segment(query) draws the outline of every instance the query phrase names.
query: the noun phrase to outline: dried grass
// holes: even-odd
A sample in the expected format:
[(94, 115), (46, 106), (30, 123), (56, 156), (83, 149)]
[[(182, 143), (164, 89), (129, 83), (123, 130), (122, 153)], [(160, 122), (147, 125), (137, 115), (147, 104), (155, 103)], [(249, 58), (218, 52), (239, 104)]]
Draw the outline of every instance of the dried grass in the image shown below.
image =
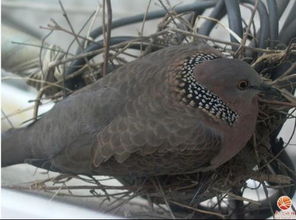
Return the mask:
[[(183, 43), (189, 43), (199, 39), (203, 39), (222, 52), (235, 56), (240, 55), (240, 59), (245, 59), (243, 51), (251, 51), (259, 55), (252, 58), (252, 66), (260, 72), (271, 85), (278, 89), (279, 93), (277, 97), (261, 97), (260, 108), (256, 131), (246, 147), (242, 152), (227, 163), (209, 174), (205, 183), (200, 173), (129, 180), (125, 179), (119, 180), (123, 183), (116, 186), (107, 183), (99, 177), (86, 177), (61, 174), (53, 178), (49, 178), (26, 186), (13, 186), (12, 188), (50, 192), (55, 196), (88, 197), (98, 198), (99, 204), (112, 213), (119, 213), (128, 217), (153, 217), (157, 218), (204, 217), (226, 218), (236, 212), (250, 213), (255, 210), (259, 210), (263, 206), (273, 209), (272, 204), (266, 205), (267, 200), (273, 202), (272, 197), (277, 198), (278, 193), (285, 194), (285, 190), (295, 189), (296, 172), (285, 160), (287, 156), (284, 150), (290, 142), (285, 144), (277, 153), (272, 152), (270, 144), (270, 137), (274, 130), (284, 123), (287, 118), (295, 117), (288, 111), (296, 107), (296, 99), (288, 90), (295, 89), (296, 74), (291, 74), (295, 69), (295, 63), (286, 73), (272, 82), (268, 77), (268, 72), (281, 63), (290, 62), (289, 57), (296, 54), (296, 45), (292, 44), (284, 50), (277, 50), (254, 48), (245, 45), (246, 38), (243, 39), (241, 44), (224, 41), (201, 35), (194, 32), (195, 23), (191, 24), (182, 16), (175, 14), (173, 10), (166, 9), (169, 13), (159, 24), (157, 32), (147, 36), (141, 36), (133, 40), (76, 56), (67, 53), (58, 60), (51, 60), (49, 72), (57, 73), (53, 70), (76, 59), (84, 58), (91, 54), (95, 54), (102, 57), (112, 65), (117, 67), (147, 54), (153, 50)], [(64, 94), (63, 83), (65, 79), (81, 74), (86, 84), (91, 84), (107, 72), (107, 65), (103, 65), (103, 61), (93, 61), (88, 61), (86, 65), (71, 76), (50, 76), (51, 81), (45, 81), (40, 77), (36, 77), (43, 82), (36, 87), (40, 89), (36, 101), (33, 119), (37, 119), (38, 107), (44, 96), (57, 100), (62, 99)], [(50, 25), (46, 28), (54, 32), (61, 31), (73, 35), (76, 41), (83, 39), (91, 43), (88, 36), (84, 37), (66, 29), (53, 21), (55, 25)], [(244, 193), (247, 189), (253, 191), (259, 190), (265, 192), (268, 199), (256, 200), (245, 197)], [(146, 49), (137, 55), (131, 54), (128, 48), (131, 44), (146, 45)], [(247, 182), (249, 180), (257, 181), (257, 187), (252, 189)], [(70, 185), (73, 179), (80, 180), (81, 185)], [(274, 189), (275, 195), (267, 195), (269, 189)], [(230, 46), (237, 46), (238, 50), (234, 52)], [(250, 32), (251, 19), (246, 31)], [(35, 76), (29, 81), (38, 82)], [(83, 190), (83, 194), (75, 192)], [(66, 12), (63, 8), (63, 12), (66, 18)], [(232, 30), (225, 29), (233, 34)], [(128, 203), (130, 207), (123, 206)], [(108, 39), (104, 42), (108, 44)]]

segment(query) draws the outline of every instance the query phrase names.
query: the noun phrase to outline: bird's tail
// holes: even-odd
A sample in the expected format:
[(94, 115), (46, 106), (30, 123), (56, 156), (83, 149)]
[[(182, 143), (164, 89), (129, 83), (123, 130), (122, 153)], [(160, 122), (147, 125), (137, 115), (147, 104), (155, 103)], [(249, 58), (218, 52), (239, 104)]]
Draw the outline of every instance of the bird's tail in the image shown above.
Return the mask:
[(16, 164), (23, 163), (24, 163), (25, 159), (33, 157), (32, 156), (32, 154), (30, 145), (30, 141), (32, 137), (28, 133), (29, 130), (26, 128), (21, 128), (17, 129), (11, 129), (7, 131), (2, 133), (1, 138), (1, 166), (4, 167)]

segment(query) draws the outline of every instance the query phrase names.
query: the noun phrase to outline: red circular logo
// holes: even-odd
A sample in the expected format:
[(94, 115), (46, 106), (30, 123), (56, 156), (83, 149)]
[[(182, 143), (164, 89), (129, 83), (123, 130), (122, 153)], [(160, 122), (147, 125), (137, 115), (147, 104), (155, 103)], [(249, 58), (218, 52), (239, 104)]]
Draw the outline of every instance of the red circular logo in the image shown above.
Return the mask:
[(277, 205), (281, 210), (285, 210), (289, 209), (292, 205), (292, 200), (287, 196), (281, 196), (277, 201)]

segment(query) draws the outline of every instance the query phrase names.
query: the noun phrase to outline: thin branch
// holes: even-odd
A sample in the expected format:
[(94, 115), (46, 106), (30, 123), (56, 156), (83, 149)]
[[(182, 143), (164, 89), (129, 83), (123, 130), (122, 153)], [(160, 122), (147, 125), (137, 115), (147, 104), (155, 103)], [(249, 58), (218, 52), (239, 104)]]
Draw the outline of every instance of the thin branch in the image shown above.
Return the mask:
[(220, 189), (214, 187), (213, 190), (217, 191), (217, 192), (225, 194), (237, 200), (249, 202), (255, 205), (261, 206), (260, 205), (262, 204), (258, 201), (257, 201), (250, 199), (240, 196), (237, 195), (229, 191), (224, 191)]
[(232, 34), (232, 38), (233, 36), (238, 42), (242, 40), (236, 33), (226, 26), (221, 22), (217, 19), (211, 17), (205, 16), (198, 16), (198, 18), (202, 18), (208, 20), (213, 21), (220, 25), (222, 27), (227, 31), (228, 31), (231, 36)]
[(9, 118), (6, 114), (2, 108), (1, 111), (4, 116), (4, 117), (7, 121), (11, 127), (12, 128), (14, 128), (14, 126), (10, 119)]
[(266, 197), (266, 199), (268, 202), (269, 207), (274, 219), (275, 219), (274, 213), (275, 213), (272, 207), (272, 205), (268, 195), (268, 192), (265, 182), (261, 182), (263, 187), (264, 192)]
[[(110, 45), (111, 28), (112, 22), (112, 10), (111, 1), (109, 0), (104, 0), (103, 3), (103, 16), (104, 38), (104, 49), (105, 47), (104, 54), (104, 59), (103, 70), (102, 74), (103, 76), (107, 74), (108, 60)], [(107, 5), (107, 15), (108, 19), (107, 22), (107, 26), (106, 26), (105, 21), (105, 8)], [(106, 28), (106, 30), (105, 31), (105, 26)]]
[(292, 64), (287, 71), (278, 78), (278, 79), (273, 82), (274, 84), (278, 82), (279, 81), (290, 80), (290, 78), (288, 77), (294, 78), (296, 75), (296, 74), (292, 74), (295, 73), (296, 67), (296, 63), (292, 63)]
[[(62, 31), (75, 37), (75, 35), (70, 31), (66, 29), (57, 23), (54, 19), (50, 19), (54, 24), (55, 25), (48, 24), (47, 27), (41, 26), (40, 25), (40, 29), (48, 30), (53, 31)], [(80, 35), (76, 34), (76, 37), (83, 40), (92, 42), (93, 43), (97, 43), (93, 40)]]
[(96, 39), (93, 39), (90, 35), (90, 34), (92, 30), (96, 20), (98, 16), (99, 12), (101, 8), (100, 4), (98, 3), (96, 7), (95, 13), (91, 22), (88, 28), (86, 36), (88, 37), (86, 38), (90, 40), (86, 41), (84, 41), (84, 47), (87, 47), (88, 43)]
[[(193, 33), (186, 31), (174, 28), (169, 28), (168, 32), (169, 31), (172, 32), (176, 32), (186, 34), (190, 36), (207, 40), (214, 42), (220, 43), (232, 46), (240, 46), (240, 44), (232, 42), (225, 41), (217, 39), (215, 39), (211, 37), (205, 35), (194, 33)], [(271, 53), (280, 53), (284, 51), (285, 50), (274, 50), (258, 48), (255, 48), (247, 46), (241, 46), (246, 49), (251, 50), (258, 52)], [(296, 52), (296, 51), (293, 50), (292, 52)]]
[(158, 177), (155, 177), (153, 183), (154, 181), (157, 185), (156, 187), (158, 188), (162, 196), (162, 198), (163, 198), (166, 205), (172, 218), (175, 219), (176, 219), (176, 218), (173, 212), (172, 211), (167, 199), (164, 192), (162, 187), (158, 179)]
[(72, 190), (91, 189), (98, 189), (103, 190), (101, 189), (118, 190), (136, 190), (139, 188), (136, 186), (112, 186), (108, 185), (94, 186), (87, 185), (71, 186), (41, 186), (37, 184), (38, 185), (26, 186), (13, 186), (7, 185), (1, 186), (4, 188), (22, 190), (51, 190), (49, 191), (55, 190), (59, 190), (57, 189), (64, 190)]
[[(147, 5), (143, 20), (141, 28), (139, 35), (141, 37), (143, 36), (144, 28), (146, 20), (147, 14), (148, 14), (151, 3), (152, 0), (149, 0), (148, 5)], [(142, 48), (143, 46), (141, 43), (140, 50), (142, 53)]]
[(178, 27), (178, 26), (175, 20), (173, 15), (164, 4), (162, 1), (163, 0), (159, 0), (160, 3), (169, 16), (172, 20), (176, 27)]
[(63, 13), (63, 15), (67, 22), (76, 41), (80, 48), (83, 49), (83, 48), (78, 38), (78, 36), (75, 31), (71, 22), (63, 5), (61, 1), (62, 0), (59, 0), (59, 3)]
[(242, 46), (245, 46), (248, 35), (250, 33), (250, 29), (255, 15), (257, 10), (258, 4), (258, 2), (260, 1), (256, 0), (254, 7), (252, 10), (252, 13), (248, 24), (242, 40), (241, 41), (240, 45), (236, 52), (235, 51), (234, 57), (237, 57), (238, 54), (240, 54), (240, 58), (242, 58), (244, 50), (244, 47)]
[(296, 107), (296, 103), (292, 103), (279, 101), (273, 100), (266, 100), (262, 98), (257, 99), (261, 102), (274, 105), (287, 106), (292, 107)]
[(197, 212), (209, 215), (213, 215), (223, 219), (225, 219), (225, 216), (217, 212), (215, 212), (204, 210), (197, 208), (192, 207), (181, 203), (174, 201), (170, 200), (168, 201), (174, 204), (187, 209), (192, 210), (196, 212)]

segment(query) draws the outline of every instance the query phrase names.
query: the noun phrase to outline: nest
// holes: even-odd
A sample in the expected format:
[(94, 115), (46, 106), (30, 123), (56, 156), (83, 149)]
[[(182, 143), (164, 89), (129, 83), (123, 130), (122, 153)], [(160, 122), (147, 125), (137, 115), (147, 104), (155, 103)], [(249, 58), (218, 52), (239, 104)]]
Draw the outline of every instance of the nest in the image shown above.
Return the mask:
[[(252, 24), (257, 5), (252, 10), (252, 15), (249, 21), (245, 23), (244, 34), (241, 39), (229, 28), (219, 23), (232, 38), (237, 39), (241, 42), (217, 40), (209, 36), (197, 33), (198, 24), (203, 20), (207, 22), (218, 23), (213, 18), (200, 15), (191, 11), (177, 14), (176, 10), (165, 7), (166, 13), (158, 25), (156, 32), (148, 36), (140, 36), (127, 39), (120, 37), (109, 37), (112, 27), (110, 21), (110, 7), (107, 3), (107, 11), (103, 10), (103, 18), (107, 17), (103, 30), (104, 39), (98, 42), (88, 37), (84, 37), (71, 32), (75, 40), (79, 39), (81, 48), (78, 55), (72, 56), (67, 52), (57, 47), (42, 48), (42, 58), (44, 62), (41, 69), (33, 72), (27, 83), (39, 89), (33, 119), (37, 118), (39, 104), (45, 100), (59, 101), (75, 90), (92, 83), (122, 65), (160, 49), (174, 45), (205, 42), (220, 51), (227, 56), (243, 60), (251, 64), (266, 81), (278, 90), (278, 96), (260, 97), (260, 109), (257, 124), (256, 131), (243, 151), (228, 162), (215, 170), (207, 173), (200, 173), (132, 179), (125, 178), (117, 179), (118, 185), (109, 184), (112, 177), (105, 177), (95, 176), (91, 177), (67, 175), (63, 174), (34, 183), (27, 187), (22, 186), (18, 188), (50, 192), (55, 195), (75, 197), (92, 197), (98, 201), (103, 210), (129, 217), (182, 218), (225, 218), (229, 217), (248, 218), (265, 218), (274, 214), (276, 207), (276, 201), (280, 195), (288, 195), (293, 197), (295, 190), (296, 173), (291, 159), (285, 150), (289, 143), (284, 143), (282, 139), (277, 139), (278, 132), (286, 120), (294, 117), (291, 109), (296, 106), (296, 100), (293, 94), (295, 90), (295, 65), (296, 45), (291, 41), (287, 46), (278, 42), (270, 48), (257, 48), (258, 38), (256, 34), (256, 27)], [(68, 31), (52, 19), (52, 23), (45, 28), (53, 31)], [(261, 199), (253, 200), (251, 195), (260, 191)], [(81, 181), (79, 185), (72, 185), (73, 179)], [(66, 11), (62, 8), (65, 17), (69, 23)], [(146, 13), (142, 25), (142, 32), (144, 26)], [(286, 64), (290, 67), (282, 69)]]

